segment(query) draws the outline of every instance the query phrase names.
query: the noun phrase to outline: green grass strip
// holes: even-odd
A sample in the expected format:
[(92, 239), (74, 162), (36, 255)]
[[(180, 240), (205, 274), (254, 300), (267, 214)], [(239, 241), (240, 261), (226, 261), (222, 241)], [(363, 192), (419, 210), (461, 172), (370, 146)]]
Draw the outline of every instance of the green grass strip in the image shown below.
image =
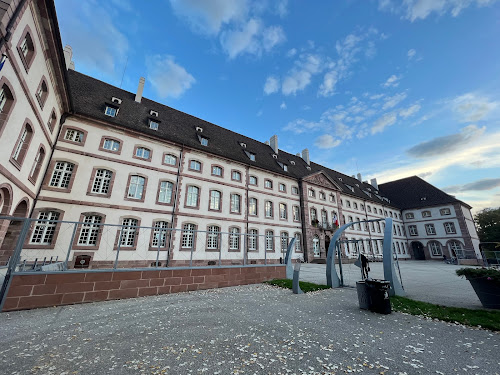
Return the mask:
[(453, 307), (449, 307), (418, 301), (403, 297), (395, 296), (390, 298), (393, 310), (410, 314), (433, 318), (449, 322), (457, 322), (469, 326), (478, 326), (495, 331), (500, 331), (500, 311), (493, 311), (477, 309), (470, 309)]
[[(319, 290), (329, 289), (330, 288), (326, 285), (317, 284), (308, 282), (300, 281), (299, 280), (299, 284), (301, 289), (304, 293), (311, 292)], [(268, 281), (264, 281), (264, 283), (284, 288), (291, 289), (292, 289), (292, 280), (286, 279), (275, 279)]]

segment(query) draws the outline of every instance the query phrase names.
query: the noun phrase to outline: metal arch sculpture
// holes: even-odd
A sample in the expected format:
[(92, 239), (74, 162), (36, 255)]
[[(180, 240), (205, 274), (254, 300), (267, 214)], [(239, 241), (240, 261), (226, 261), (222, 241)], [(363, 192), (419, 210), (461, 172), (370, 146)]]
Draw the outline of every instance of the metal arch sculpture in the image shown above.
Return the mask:
[[(385, 223), (383, 247), (383, 262), (384, 276), (385, 280), (389, 281), (391, 286), (389, 292), (391, 296), (395, 295), (404, 296), (405, 293), (398, 278), (394, 277), (395, 271), (392, 250), (392, 241), (393, 237), (392, 224), (393, 220), (390, 218), (385, 218)], [(336, 244), (342, 233), (349, 227), (361, 222), (353, 222), (345, 224), (338, 229), (331, 240), (328, 251), (326, 273), (327, 285), (332, 288), (336, 288), (341, 286), (339, 277), (335, 268)], [(363, 222), (377, 221), (381, 221), (380, 220), (367, 220)]]
[(292, 264), (292, 258), (291, 253), (295, 243), (296, 239), (297, 238), (293, 237), (288, 246), (284, 262), (286, 266), (286, 278), (292, 280), (293, 280), (294, 270), (294, 268)]

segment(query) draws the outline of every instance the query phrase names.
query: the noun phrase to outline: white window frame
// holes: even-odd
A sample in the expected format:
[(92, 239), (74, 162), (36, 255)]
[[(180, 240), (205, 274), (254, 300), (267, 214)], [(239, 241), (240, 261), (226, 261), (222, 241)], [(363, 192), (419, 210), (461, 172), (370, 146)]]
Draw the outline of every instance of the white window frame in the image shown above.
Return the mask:
[(231, 194), (230, 197), (230, 209), (231, 213), (240, 213), (241, 211), (241, 196), (238, 194)]
[(105, 138), (103, 145), (103, 149), (110, 151), (116, 152), (119, 151), (120, 146), (120, 142), (113, 139), (107, 138)]
[(130, 182), (127, 195), (127, 198), (134, 199), (142, 199), (144, 192), (144, 188), (146, 180), (146, 178), (138, 175), (131, 175), (130, 178)]
[(177, 165), (177, 157), (175, 155), (169, 154), (165, 154), (164, 157), (164, 164), (170, 165), (174, 166)]
[(219, 211), (221, 208), (221, 201), (222, 193), (219, 191), (215, 190), (211, 190), (210, 193), (209, 209)]
[(105, 115), (109, 116), (110, 117), (116, 117), (118, 112), (118, 109), (114, 107), (110, 106), (107, 105), (105, 111)]
[(133, 218), (124, 218), (122, 221), (121, 237), (120, 246), (123, 247), (134, 247), (136, 237), (138, 233), (138, 220)]
[(93, 246), (97, 245), (98, 239), (102, 221), (102, 216), (96, 215), (86, 215), (83, 220), (83, 222), (81, 225), (81, 229), (77, 244), (80, 246)]
[(67, 128), (66, 131), (64, 138), (66, 140), (72, 141), (75, 142), (82, 143), (84, 133), (81, 131), (75, 129), (69, 128)]
[(105, 169), (97, 169), (93, 180), (91, 192), (95, 194), (108, 194), (113, 174), (113, 172), (109, 170)]
[(159, 189), (158, 202), (163, 203), (171, 203), (173, 192), (173, 183), (169, 181), (162, 181), (161, 180)]
[(187, 187), (187, 193), (186, 206), (191, 207), (197, 207), (198, 205), (198, 200), (200, 189), (197, 187), (191, 185)]
[(49, 187), (63, 188), (65, 189), (69, 187), (69, 186), (74, 169), (75, 165), (72, 163), (63, 161), (59, 161), (55, 163), (53, 172), (50, 180)]
[(155, 223), (154, 221), (154, 226), (151, 244), (152, 249), (153, 248), (164, 248), (166, 247), (169, 223), (165, 221), (156, 221)]
[(57, 221), (60, 215), (59, 212), (53, 211), (41, 211), (38, 215), (38, 219), (31, 235), (30, 244), (45, 245), (50, 245), (53, 240), (57, 225)]
[(136, 149), (135, 156), (142, 159), (149, 159), (151, 155), (151, 150), (145, 147), (137, 147)]
[(427, 235), (435, 235), (436, 233), (435, 227), (434, 224), (430, 223), (431, 224), (425, 224), (425, 227)]
[(194, 238), (195, 232), (194, 232), (196, 227), (195, 224), (189, 223), (187, 223), (183, 225), (183, 227), (181, 244), (181, 248), (193, 248), (194, 246)]

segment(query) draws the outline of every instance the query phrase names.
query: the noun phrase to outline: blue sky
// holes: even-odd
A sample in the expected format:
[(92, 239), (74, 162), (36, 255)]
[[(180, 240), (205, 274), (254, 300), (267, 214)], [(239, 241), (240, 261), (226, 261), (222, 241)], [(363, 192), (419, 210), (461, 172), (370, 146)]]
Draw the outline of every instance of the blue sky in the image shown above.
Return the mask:
[(361, 173), (365, 179), (377, 177), (379, 183), (413, 175), (417, 175), (474, 206), (474, 210), (500, 206), (500, 49), (497, 44), (500, 33), (500, 0), (349, 0), (304, 2), (296, 0), (153, 0), (137, 2), (129, 0), (55, 0), (63, 43), (73, 47), (76, 70), (133, 92), (141, 76), (147, 77), (144, 96), (262, 141), (278, 134), (280, 148), (292, 153), (308, 148), (314, 161), (347, 174)]

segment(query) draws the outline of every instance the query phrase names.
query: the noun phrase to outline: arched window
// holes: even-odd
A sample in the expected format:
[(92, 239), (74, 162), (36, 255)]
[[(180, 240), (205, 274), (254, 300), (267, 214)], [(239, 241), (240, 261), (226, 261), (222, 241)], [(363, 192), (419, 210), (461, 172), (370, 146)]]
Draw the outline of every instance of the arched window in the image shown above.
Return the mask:
[(274, 251), (274, 232), (271, 230), (266, 230), (265, 235), (266, 252), (267, 251)]
[(127, 197), (132, 199), (136, 199), (143, 200), (145, 184), (146, 180), (144, 177), (136, 175), (131, 175), (130, 178)]
[(172, 165), (173, 166), (177, 165), (177, 157), (171, 154), (165, 154), (164, 157), (164, 164), (168, 165)]
[(462, 255), (463, 250), (463, 246), (462, 245), (459, 241), (454, 240), (449, 242), (449, 247), (452, 252), (453, 255), (458, 258), (461, 254)]
[(28, 27), (27, 26), (17, 46), (17, 49), (20, 56), (22, 62), (27, 72), (28, 71), (33, 62), (35, 55), (35, 47)]
[(280, 236), (281, 240), (281, 251), (284, 255), (286, 253), (288, 245), (289, 236), (287, 232), (281, 232)]
[(258, 242), (258, 230), (254, 229), (250, 229), (249, 231), (248, 240), (248, 249), (249, 251), (253, 251), (257, 250)]
[(257, 204), (258, 206), (257, 199), (255, 198), (250, 198), (249, 201), (249, 215), (253, 215), (253, 216), (257, 215)]
[(78, 240), (78, 246), (93, 246), (97, 245), (101, 227), (102, 220), (102, 216), (96, 215), (86, 215), (83, 219), (83, 224), (81, 224), (81, 229), (80, 234)]
[(35, 158), (32, 168), (30, 172), (29, 179), (32, 183), (36, 183), (38, 176), (42, 166), (45, 155), (45, 150), (41, 146)]
[(20, 169), (22, 165), (32, 138), (33, 132), (31, 125), (27, 123), (22, 130), (19, 136), (18, 140), (14, 149), (11, 157), (11, 161)]
[(211, 189), (210, 194), (209, 209), (212, 210), (220, 211), (221, 209), (221, 193), (220, 191), (212, 190)]
[(273, 217), (273, 203), (270, 201), (266, 201), (265, 204), (265, 216), (268, 217)]
[(173, 194), (173, 183), (169, 181), (160, 181), (159, 187), (158, 200), (159, 203), (164, 203), (166, 204), (171, 203)]
[(72, 163), (63, 161), (59, 161), (55, 163), (53, 172), (50, 180), (49, 187), (63, 188), (67, 189), (69, 187), (75, 165)]
[(59, 219), (60, 213), (55, 211), (43, 211), (39, 213), (35, 227), (34, 227), (30, 241), (30, 244), (49, 245), (51, 244), (56, 230), (57, 224), (57, 220)]
[(138, 220), (133, 218), (124, 218), (122, 222), (121, 235), (121, 242), (120, 240), (121, 247), (134, 247), (136, 243), (137, 238), (139, 229), (138, 226)]
[(164, 221), (156, 221), (154, 224), (151, 243), (151, 247), (156, 248), (160, 247), (161, 248), (165, 248), (166, 246), (168, 231), (168, 222)]
[(189, 186), (187, 187), (186, 206), (189, 207), (196, 207), (198, 206), (199, 192), (199, 188), (194, 186)]
[(108, 195), (113, 174), (113, 172), (109, 170), (105, 169), (97, 169), (95, 172), (94, 180), (93, 180), (91, 192), (95, 194), (99, 194)]
[(44, 78), (42, 78), (36, 93), (36, 97), (38, 101), (41, 108), (43, 109), (44, 106), (48, 96), (48, 87), (46, 82)]
[(134, 156), (137, 158), (148, 160), (152, 159), (151, 158), (151, 150), (145, 147), (136, 147)]
[(49, 118), (47, 125), (51, 133), (53, 131), (56, 124), (57, 118), (55, 110), (53, 109)]
[(188, 223), (183, 225), (182, 237), (181, 244), (181, 248), (194, 248), (194, 237), (196, 228), (195, 224)]
[(295, 252), (299, 252), (303, 251), (300, 249), (302, 248), (301, 243), (301, 234), (299, 233), (295, 233)]
[(238, 194), (231, 194), (230, 197), (230, 212), (233, 213), (240, 213), (241, 211), (241, 196)]
[(320, 257), (320, 241), (318, 236), (316, 235), (315, 235), (312, 242), (313, 244), (313, 249), (314, 257)]

